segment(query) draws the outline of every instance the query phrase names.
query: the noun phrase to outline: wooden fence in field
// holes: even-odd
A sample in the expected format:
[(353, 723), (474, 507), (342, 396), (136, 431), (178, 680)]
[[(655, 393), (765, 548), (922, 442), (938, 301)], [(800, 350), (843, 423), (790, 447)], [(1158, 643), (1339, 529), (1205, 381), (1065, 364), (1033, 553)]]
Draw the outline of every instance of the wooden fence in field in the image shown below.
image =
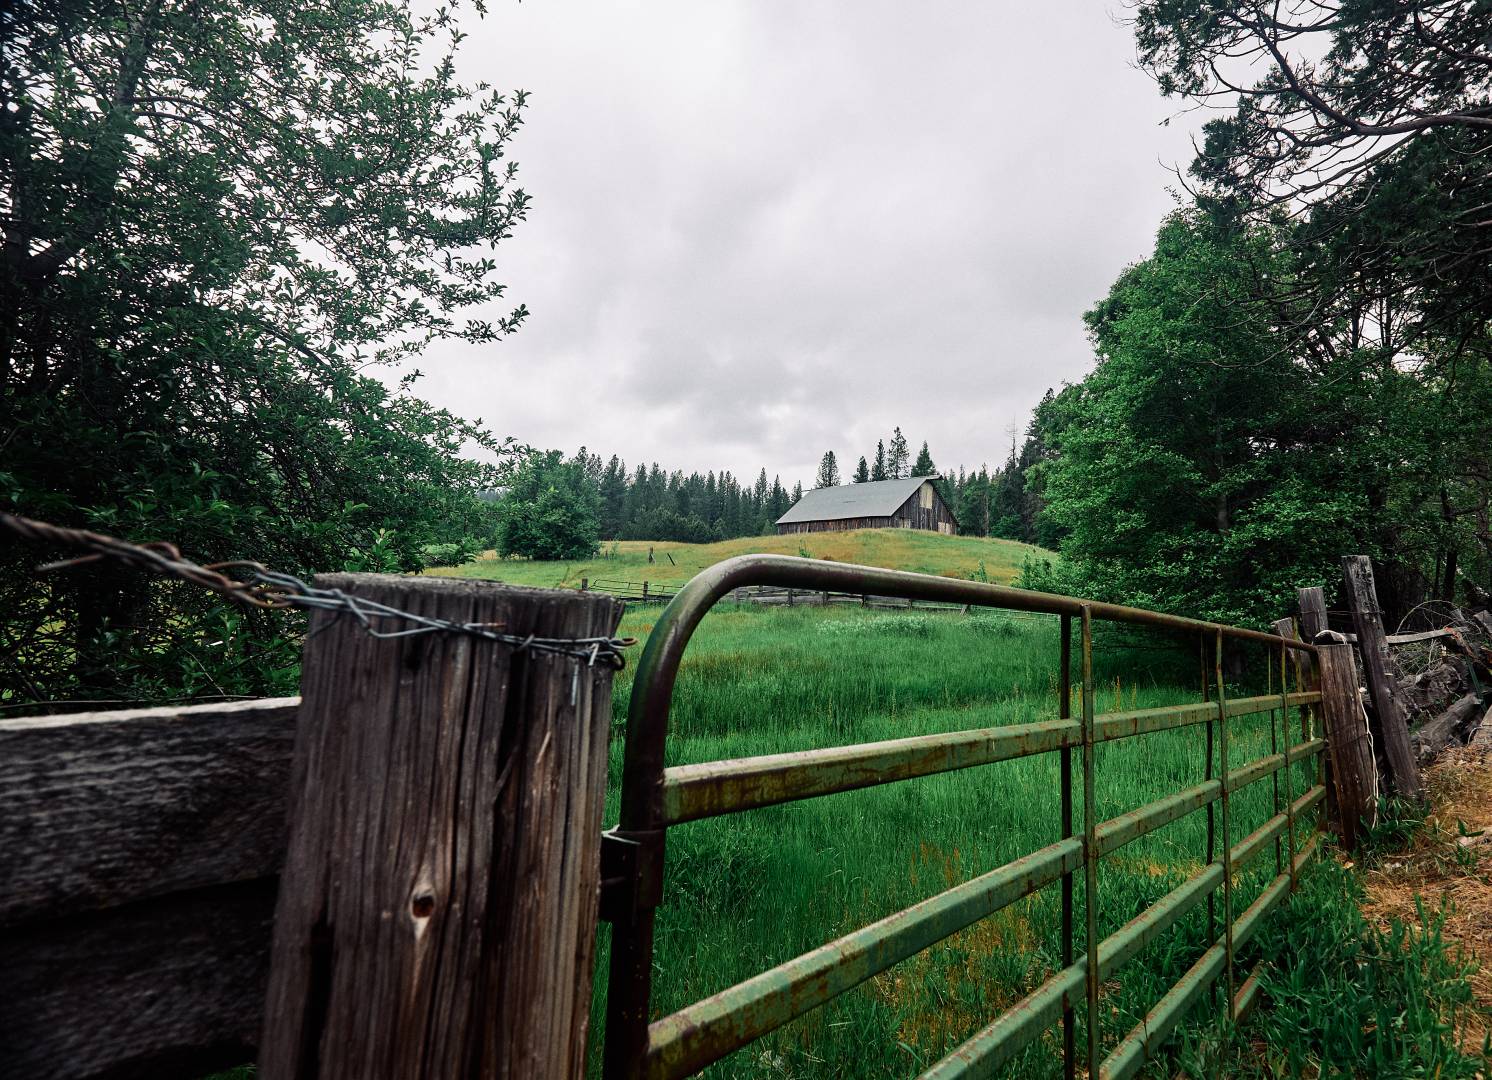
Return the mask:
[[(910, 598), (820, 589), (809, 589), (770, 585), (752, 585), (735, 588), (727, 598), (736, 603), (750, 603), (765, 606), (840, 606), (870, 608), (880, 610), (917, 610), (968, 613), (969, 605), (919, 601)], [(629, 604), (667, 604), (679, 593), (679, 587), (643, 581), (582, 578), (580, 590), (606, 593)]]
[[(1325, 621), (1306, 596), (1299, 639), (1288, 620), (1277, 636), (978, 583), (780, 557), (748, 556), (709, 570), (674, 598), (642, 656), (628, 725), (621, 828), (602, 834), (613, 669), (585, 658), (459, 635), (372, 637), (356, 620), (318, 611), (306, 640), (301, 698), (0, 720), (0, 973), (10, 1006), (0, 1012), (0, 1076), (189, 1078), (254, 1059), (264, 1079), (496, 1076), (573, 1080), (582, 1075), (596, 924), (614, 923), (607, 1077), (681, 1076), (1048, 882), (1063, 889), (1069, 916), (1062, 970), (1029, 1007), (992, 1017), (992, 1031), (927, 1074), (939, 1078), (982, 1068), (1046, 1023), (1062, 1022), (1069, 1068), (1100, 1053), (1073, 1049), (1073, 1010), (1097, 1008), (1103, 978), (1202, 897), (1230, 888), (1234, 862), (1288, 837), (1289, 857), (1266, 896), (1228, 926), (1143, 1037), (1113, 1048), (1108, 1075), (1128, 1075), (1209, 981), (1227, 976), (1229, 1010), (1248, 1006), (1257, 983), (1233, 976), (1233, 933), (1252, 933), (1312, 850), (1306, 815), (1327, 795), (1343, 842), (1353, 844), (1374, 783), (1350, 645), (1315, 645)], [(859, 932), (660, 1022), (648, 1013), (652, 914), (661, 897), (668, 824), (1048, 751), (1062, 756), (1065, 826), (1059, 843)], [(1066, 691), (1059, 716), (1043, 723), (664, 769), (660, 753), (678, 660), (700, 615), (738, 589), (771, 587), (801, 598), (887, 596), (956, 611), (972, 604), (1057, 615), (1064, 629), (1060, 685), (1082, 687), (1076, 715)], [(1076, 879), (1096, 911), (1091, 868), (1102, 855), (1184, 813), (1220, 811), (1227, 834), (1228, 793), (1325, 752), (1325, 779), (1277, 804), (1274, 818), (1242, 844), (1209, 851), (1204, 869), (1118, 941), (1097, 942), (1090, 924), (1086, 957), (1072, 955), (1071, 898)], [(1228, 702), (1218, 667), (1210, 702), (1095, 716), (1089, 624), (1097, 618), (1264, 645), (1295, 673), (1294, 692)], [(614, 632), (623, 604), (596, 590), (534, 590), (450, 579), (336, 575), (318, 582), (407, 611), (544, 641), (589, 638)], [(1217, 733), (1223, 756), (1205, 783), (1105, 824), (1092, 817), (1093, 745), (1192, 724)], [(1293, 708), (1307, 727), (1272, 757), (1241, 765), (1226, 758), (1230, 717)], [(1073, 818), (1072, 757), (1082, 758), (1082, 822)], [(1073, 625), (1081, 629), (1081, 679), (1070, 672)], [(1392, 773), (1397, 791), (1415, 791), (1416, 773)], [(1374, 649), (1373, 620), (1364, 619), (1356, 635)], [(1395, 733), (1378, 731), (1393, 769)]]

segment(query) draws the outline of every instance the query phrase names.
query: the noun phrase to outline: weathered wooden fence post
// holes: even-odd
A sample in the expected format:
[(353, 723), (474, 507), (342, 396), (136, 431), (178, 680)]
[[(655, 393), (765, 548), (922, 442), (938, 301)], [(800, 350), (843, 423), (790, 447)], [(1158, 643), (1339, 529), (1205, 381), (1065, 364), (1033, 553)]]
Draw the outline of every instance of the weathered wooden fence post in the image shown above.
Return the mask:
[(1316, 667), (1322, 696), (1321, 711), (1326, 732), (1332, 789), (1334, 793), (1343, 846), (1351, 850), (1360, 838), (1362, 816), (1371, 810), (1374, 804), (1376, 767), (1360, 702), (1352, 646), (1345, 644), (1321, 644), (1319, 648)]
[[(610, 668), (446, 631), (392, 639), (373, 638), (352, 616), (315, 612), (305, 651), (291, 795), (288, 853), (280, 885), (259, 1070), (265, 1080), (471, 1078), (570, 1080), (582, 1076), (599, 887), (599, 850), (610, 719)], [(516, 588), (454, 579), (331, 574), (317, 583), (425, 616), (489, 625), (507, 634), (562, 638), (609, 637), (620, 619), (622, 604), (603, 593)]]
[(1366, 680), (1374, 707), (1376, 722), (1375, 732), (1389, 769), (1391, 782), (1398, 795), (1413, 799), (1421, 798), (1423, 793), (1418, 767), (1389, 667), (1388, 648), (1378, 606), (1371, 561), (1367, 556), (1346, 556), (1343, 560), (1346, 601), (1352, 612)]
[[(1299, 629), (1302, 640), (1315, 643), (1318, 635), (1329, 629), (1324, 590), (1320, 587), (1300, 588), (1297, 593), (1299, 612)], [(1314, 656), (1305, 653), (1303, 662), (1308, 673), (1314, 678)]]

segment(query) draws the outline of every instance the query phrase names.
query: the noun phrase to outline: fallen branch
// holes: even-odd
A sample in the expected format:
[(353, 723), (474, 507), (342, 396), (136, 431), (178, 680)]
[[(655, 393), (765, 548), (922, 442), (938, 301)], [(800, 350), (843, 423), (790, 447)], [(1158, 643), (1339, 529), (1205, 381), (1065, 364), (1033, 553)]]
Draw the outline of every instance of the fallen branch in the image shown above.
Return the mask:
[(1411, 735), (1411, 743), (1419, 764), (1426, 764), (1453, 742), (1463, 746), (1473, 730), (1473, 723), (1481, 712), (1480, 698), (1474, 693), (1468, 693), (1456, 701), (1451, 707), (1425, 723)]

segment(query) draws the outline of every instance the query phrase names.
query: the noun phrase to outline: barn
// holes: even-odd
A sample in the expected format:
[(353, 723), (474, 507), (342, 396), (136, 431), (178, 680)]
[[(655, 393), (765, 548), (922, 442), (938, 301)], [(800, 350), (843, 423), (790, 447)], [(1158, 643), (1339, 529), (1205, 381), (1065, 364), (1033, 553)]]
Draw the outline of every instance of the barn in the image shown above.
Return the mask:
[(809, 491), (775, 523), (779, 534), (894, 527), (928, 530), (950, 535), (956, 531), (956, 520), (934, 484), (935, 477), (912, 477), (900, 479), (852, 484)]

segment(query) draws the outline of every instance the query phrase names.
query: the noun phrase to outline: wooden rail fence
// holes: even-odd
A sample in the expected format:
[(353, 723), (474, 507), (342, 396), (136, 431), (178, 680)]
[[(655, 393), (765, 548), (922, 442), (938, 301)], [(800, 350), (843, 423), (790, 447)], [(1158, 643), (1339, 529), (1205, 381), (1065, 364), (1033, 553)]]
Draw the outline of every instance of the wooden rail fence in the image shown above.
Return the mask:
[[(968, 613), (969, 605), (922, 601), (898, 596), (758, 584), (740, 587), (732, 591), (729, 599), (736, 603), (752, 603), (767, 606), (820, 606), (841, 605), (886, 610), (918, 610)], [(679, 593), (679, 587), (643, 581), (581, 578), (581, 591), (605, 592), (627, 603), (667, 604)]]

